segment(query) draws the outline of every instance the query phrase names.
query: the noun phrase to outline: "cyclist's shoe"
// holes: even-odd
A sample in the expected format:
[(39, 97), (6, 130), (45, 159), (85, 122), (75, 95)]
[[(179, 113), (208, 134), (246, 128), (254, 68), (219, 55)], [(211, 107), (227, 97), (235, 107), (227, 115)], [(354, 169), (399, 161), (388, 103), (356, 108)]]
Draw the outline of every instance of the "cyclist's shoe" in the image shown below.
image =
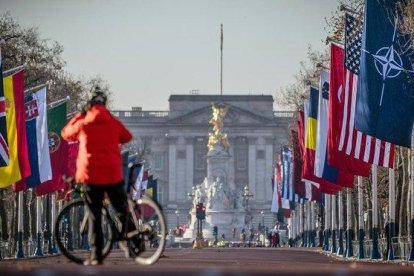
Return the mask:
[(83, 265), (87, 266), (91, 266), (102, 265), (103, 263), (103, 261), (102, 260), (94, 259), (88, 259), (84, 261), (83, 264)]
[(118, 242), (119, 247), (124, 253), (126, 258), (130, 258), (130, 253), (127, 241), (126, 240), (122, 240)]

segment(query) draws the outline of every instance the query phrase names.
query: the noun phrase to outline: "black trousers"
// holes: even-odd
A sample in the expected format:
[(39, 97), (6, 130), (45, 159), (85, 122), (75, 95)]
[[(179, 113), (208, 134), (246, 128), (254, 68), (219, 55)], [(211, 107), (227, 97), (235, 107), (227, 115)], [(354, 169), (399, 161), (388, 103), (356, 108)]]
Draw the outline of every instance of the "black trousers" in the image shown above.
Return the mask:
[(106, 185), (101, 185), (87, 184), (88, 188), (85, 194), (86, 202), (93, 215), (90, 218), (89, 225), (92, 226), (89, 230), (89, 239), (91, 250), (91, 259), (102, 260), (103, 241), (102, 222), (102, 213), (103, 201), (105, 193), (109, 196), (110, 201), (120, 217), (122, 223), (124, 224), (126, 207), (126, 194), (124, 190), (124, 182), (122, 181), (118, 183)]

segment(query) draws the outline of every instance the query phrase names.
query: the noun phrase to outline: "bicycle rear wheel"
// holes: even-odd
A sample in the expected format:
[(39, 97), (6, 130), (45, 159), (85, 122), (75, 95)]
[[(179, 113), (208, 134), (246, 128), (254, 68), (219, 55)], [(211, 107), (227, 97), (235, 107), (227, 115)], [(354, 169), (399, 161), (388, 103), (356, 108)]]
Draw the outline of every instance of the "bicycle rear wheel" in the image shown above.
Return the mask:
[[(66, 257), (76, 263), (81, 264), (90, 257), (89, 224), (88, 215), (89, 217), (89, 211), (86, 207), (83, 199), (76, 199), (64, 207), (58, 214), (54, 227), (54, 232), (58, 248)], [(108, 255), (112, 247), (113, 235), (111, 227), (107, 220), (106, 216), (103, 213), (102, 218), (102, 227), (104, 239), (104, 246), (102, 254), (104, 259)]]
[(136, 220), (134, 219), (135, 226), (138, 230), (136, 234), (128, 239), (128, 244), (130, 248), (132, 255), (137, 263), (144, 265), (150, 265), (156, 263), (163, 253), (165, 248), (166, 238), (166, 225), (164, 216), (161, 207), (156, 202), (151, 199), (146, 197), (142, 197), (136, 201), (133, 207)]

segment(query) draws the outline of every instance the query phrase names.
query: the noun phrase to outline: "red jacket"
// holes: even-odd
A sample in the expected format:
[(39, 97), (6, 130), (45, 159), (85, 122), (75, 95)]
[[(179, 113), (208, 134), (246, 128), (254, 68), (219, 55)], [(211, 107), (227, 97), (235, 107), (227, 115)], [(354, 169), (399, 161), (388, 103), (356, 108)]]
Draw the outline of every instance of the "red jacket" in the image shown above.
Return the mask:
[(122, 163), (119, 145), (129, 142), (132, 138), (131, 133), (126, 129), (122, 123), (112, 116), (105, 106), (101, 105), (95, 105), (84, 115), (79, 113), (69, 121), (67, 125), (62, 129), (61, 134), (62, 138), (68, 141), (79, 141), (79, 150), (76, 162), (76, 182), (83, 183), (101, 185), (118, 183), (123, 179), (122, 168)]

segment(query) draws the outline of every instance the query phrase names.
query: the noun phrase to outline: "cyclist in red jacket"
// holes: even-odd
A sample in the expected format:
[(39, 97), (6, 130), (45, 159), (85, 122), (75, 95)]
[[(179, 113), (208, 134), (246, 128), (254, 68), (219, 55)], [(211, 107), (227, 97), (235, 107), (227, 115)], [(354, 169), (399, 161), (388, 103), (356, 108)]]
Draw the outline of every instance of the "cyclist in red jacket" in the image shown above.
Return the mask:
[(93, 215), (92, 220), (93, 229), (91, 229), (92, 237), (90, 237), (91, 245), (91, 255), (90, 260), (86, 261), (84, 265), (93, 265), (102, 264), (102, 259), (103, 237), (101, 223), (102, 220), (101, 215), (102, 204), (105, 192), (109, 197), (112, 204), (123, 222), (126, 199), (123, 182), (122, 163), (119, 145), (127, 143), (132, 139), (132, 135), (120, 121), (113, 117), (106, 107), (107, 98), (104, 92), (97, 86), (92, 93), (84, 111), (75, 115), (61, 131), (61, 136), (68, 141), (79, 141), (79, 150), (76, 162), (76, 182), (87, 185), (85, 196), (87, 205), (88, 205)]

